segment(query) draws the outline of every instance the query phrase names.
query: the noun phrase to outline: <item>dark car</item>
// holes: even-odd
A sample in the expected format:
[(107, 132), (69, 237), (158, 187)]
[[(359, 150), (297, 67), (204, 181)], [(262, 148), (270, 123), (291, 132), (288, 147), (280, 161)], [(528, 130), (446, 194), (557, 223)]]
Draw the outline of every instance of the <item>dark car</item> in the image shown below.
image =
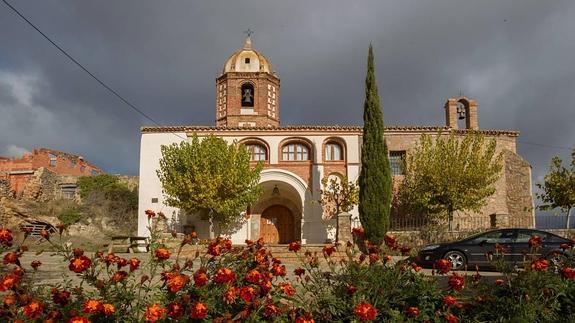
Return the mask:
[(453, 269), (475, 268), (475, 265), (482, 267), (492, 267), (491, 263), (485, 255), (489, 252), (494, 252), (496, 243), (502, 246), (507, 250), (504, 254), (504, 259), (508, 262), (514, 264), (522, 264), (524, 260), (524, 255), (528, 254), (530, 250), (528, 242), (531, 237), (538, 236), (542, 239), (541, 247), (537, 251), (537, 256), (549, 259), (554, 259), (559, 251), (564, 256), (572, 256), (571, 251), (564, 251), (560, 248), (561, 244), (571, 244), (572, 241), (548, 232), (537, 230), (516, 228), (514, 229), (501, 229), (489, 231), (474, 235), (462, 240), (448, 243), (429, 245), (425, 246), (419, 253), (417, 259), (417, 263), (423, 266), (431, 267), (439, 259), (444, 258), (451, 261)]

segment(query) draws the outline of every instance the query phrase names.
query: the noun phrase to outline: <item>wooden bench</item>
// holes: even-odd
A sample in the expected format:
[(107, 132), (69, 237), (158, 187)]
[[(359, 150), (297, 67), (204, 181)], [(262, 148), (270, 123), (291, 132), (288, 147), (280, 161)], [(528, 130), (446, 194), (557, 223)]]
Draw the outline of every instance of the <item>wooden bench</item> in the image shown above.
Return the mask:
[(138, 252), (143, 248), (147, 253), (149, 250), (149, 237), (125, 236), (115, 236), (111, 238), (111, 242), (108, 246), (108, 253), (113, 253), (116, 249), (118, 252), (122, 252), (133, 253)]

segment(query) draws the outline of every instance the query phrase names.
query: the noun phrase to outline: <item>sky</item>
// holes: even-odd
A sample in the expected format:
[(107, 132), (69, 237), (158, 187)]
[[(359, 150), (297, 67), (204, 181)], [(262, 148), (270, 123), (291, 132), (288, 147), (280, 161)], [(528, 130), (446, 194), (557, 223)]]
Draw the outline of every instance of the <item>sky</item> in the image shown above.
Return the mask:
[[(247, 28), (254, 30), (253, 47), (268, 58), (281, 79), (281, 125), (312, 124), (361, 125), (368, 44), (373, 44), (376, 61), (376, 74), (386, 125), (445, 125), (443, 105), (447, 98), (462, 94), (478, 101), (479, 127), (483, 129), (506, 129), (520, 131), (518, 153), (533, 165), (533, 182), (541, 182), (552, 157), (559, 154), (567, 161), (575, 141), (575, 1), (506, 0), (360, 1), (318, 0), (176, 1), (135, 0), (113, 1), (35, 0), (8, 0), (22, 13), (87, 68), (161, 125), (213, 125), (215, 115), (215, 81), (229, 55), (242, 46)], [(57, 50), (0, 1), (0, 155), (17, 156), (36, 147), (48, 147), (80, 155), (111, 173), (138, 175), (140, 126), (153, 124), (136, 113), (98, 84)]]

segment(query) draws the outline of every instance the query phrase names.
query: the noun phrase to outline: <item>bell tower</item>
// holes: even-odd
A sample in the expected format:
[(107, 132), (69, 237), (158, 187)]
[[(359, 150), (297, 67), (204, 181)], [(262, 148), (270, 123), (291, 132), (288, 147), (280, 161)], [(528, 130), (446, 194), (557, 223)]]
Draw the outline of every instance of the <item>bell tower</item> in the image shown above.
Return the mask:
[(221, 127), (279, 127), (279, 110), (280, 80), (266, 57), (252, 48), (251, 34), (249, 30), (243, 47), (231, 55), (225, 63), (222, 74), (216, 80), (216, 126)]

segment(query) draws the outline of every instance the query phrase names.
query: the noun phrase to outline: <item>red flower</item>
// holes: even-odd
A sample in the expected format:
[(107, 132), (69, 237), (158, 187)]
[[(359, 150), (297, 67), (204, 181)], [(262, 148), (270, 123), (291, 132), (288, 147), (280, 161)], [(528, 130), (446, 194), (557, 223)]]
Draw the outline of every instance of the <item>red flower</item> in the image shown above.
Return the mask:
[(47, 240), (49, 240), (50, 236), (50, 234), (47, 230), (43, 229), (43, 231), (42, 229), (40, 233), (41, 237), (42, 237)]
[(105, 303), (107, 304), (103, 304), (103, 312), (105, 315), (106, 316), (110, 316), (114, 314), (115, 312), (115, 308), (113, 304)]
[(232, 243), (230, 239), (224, 239), (221, 241), (221, 245), (225, 250), (230, 251), (232, 248)]
[(291, 242), (288, 247), (289, 252), (290, 251), (297, 252), (301, 249), (301, 244), (298, 242)]
[(79, 257), (83, 255), (84, 253), (85, 252), (81, 249), (79, 248), (75, 248), (74, 247), (73, 252), (74, 257)]
[(569, 280), (575, 280), (575, 271), (573, 268), (567, 267), (566, 268), (562, 268), (561, 271), (560, 271), (563, 277)]
[(112, 281), (116, 283), (118, 283), (124, 280), (128, 275), (128, 273), (124, 271), (117, 271), (111, 278)]
[(279, 284), (279, 286), (283, 293), (290, 297), (295, 295), (296, 292), (294, 288), (290, 283), (283, 282)]
[(421, 271), (422, 269), (423, 268), (419, 266), (415, 263), (412, 263), (411, 265), (414, 271), (417, 272)]
[(206, 304), (201, 302), (197, 302), (192, 305), (191, 316), (192, 319), (203, 319), (207, 316), (208, 308)]
[(416, 317), (420, 315), (420, 310), (416, 307), (410, 307), (406, 309), (406, 314), (411, 317)]
[(35, 270), (36, 270), (43, 264), (39, 261), (37, 260), (33, 260), (35, 261), (32, 261), (30, 265), (31, 265), (31, 267)]
[(7, 246), (11, 246), (12, 245), (13, 237), (11, 230), (3, 228), (1, 228), (0, 231), (0, 244)]
[(87, 257), (82, 255), (82, 256), (74, 258), (70, 261), (69, 268), (72, 271), (76, 273), (81, 273), (87, 270), (91, 265), (91, 259)]
[(528, 241), (528, 243), (531, 248), (535, 248), (540, 247), (540, 246), (542, 242), (542, 238), (540, 236), (534, 235), (536, 236), (532, 236)]
[(131, 258), (128, 262), (130, 268), (130, 272), (132, 272), (138, 269), (140, 265), (141, 261), (137, 258)]
[(83, 312), (89, 314), (94, 314), (102, 312), (104, 309), (102, 301), (93, 299), (87, 299), (83, 304)]
[(305, 269), (301, 268), (296, 268), (295, 270), (294, 268), (294, 273), (296, 276), (300, 276), (304, 274), (305, 273)]
[(147, 218), (152, 218), (156, 216), (156, 213), (152, 210), (148, 210), (150, 209), (146, 210), (145, 209), (145, 214), (149, 217)]
[(378, 255), (374, 253), (370, 253), (369, 256), (369, 260), (370, 264), (377, 262), (379, 260), (379, 256)]
[(230, 283), (231, 283), (236, 280), (236, 275), (231, 269), (227, 268), (221, 268), (220, 267), (214, 276), (214, 281), (219, 284)]
[(75, 316), (69, 319), (68, 323), (87, 323), (91, 322), (85, 317), (79, 316)]
[(6, 307), (9, 307), (15, 304), (16, 304), (17, 299), (15, 295), (13, 294), (9, 294), (11, 295), (6, 295), (3, 300), (3, 302)]
[(29, 304), (25, 306), (23, 310), (25, 315), (29, 318), (29, 319), (34, 320), (40, 317), (44, 310), (44, 306), (43, 305), (40, 301), (36, 300), (32, 300)]
[(328, 246), (324, 246), (323, 251), (324, 255), (330, 256), (336, 251), (336, 247), (334, 245), (330, 245)]
[(396, 249), (397, 247), (397, 242), (396, 238), (392, 235), (385, 234), (384, 237), (384, 241), (386, 245), (387, 246), (392, 249)]
[(402, 246), (399, 248), (401, 253), (403, 254), (401, 255), (408, 255), (411, 250), (411, 248), (407, 246)]
[(124, 258), (118, 257), (116, 261), (117, 267), (119, 269), (120, 269), (128, 264), (128, 260)]
[(454, 314), (450, 313), (449, 313), (444, 316), (446, 322), (451, 323), (458, 323), (458, 319)]
[(360, 228), (353, 228), (352, 231), (352, 235), (359, 238), (364, 236), (365, 233), (363, 228), (359, 227)]
[(216, 240), (217, 241), (212, 241), (208, 246), (207, 253), (214, 257), (217, 256), (221, 255), (221, 248), (218, 241)]
[(311, 315), (312, 314), (305, 314), (307, 315), (297, 317), (295, 321), (295, 323), (316, 323)]
[(18, 261), (20, 255), (15, 252), (9, 252), (4, 256), (3, 261), (4, 264), (15, 264), (19, 263), (19, 259)]
[(256, 295), (256, 290), (251, 286), (242, 286), (240, 290), (240, 296), (245, 303), (249, 303), (254, 300), (254, 299)]
[(263, 295), (267, 294), (271, 290), (273, 286), (271, 282), (272, 281), (270, 281), (266, 279), (260, 283), (261, 294)]
[(457, 305), (457, 303), (458, 303), (456, 298), (450, 295), (445, 295), (443, 298), (443, 304), (448, 307), (452, 307)]
[(451, 262), (449, 260), (445, 259), (438, 259), (435, 263), (436, 266), (439, 273), (444, 274), (448, 273), (451, 270), (452, 266)]
[(453, 273), (451, 277), (449, 279), (448, 283), (451, 288), (452, 289), (459, 292), (460, 291), (464, 288), (465, 282), (464, 277), (456, 273)]
[(65, 291), (59, 291), (58, 289), (54, 288), (53, 288), (51, 292), (52, 294), (52, 299), (54, 303), (63, 306), (67, 305), (69, 301), (70, 297), (70, 292), (63, 290)]
[(224, 302), (227, 304), (234, 304), (238, 294), (239, 290), (237, 287), (234, 287), (232, 286), (224, 292), (223, 297)]
[(502, 279), (497, 279), (495, 282), (496, 285), (502, 285), (504, 282), (504, 280)]
[(368, 303), (360, 303), (354, 307), (354, 312), (357, 318), (361, 321), (370, 321), (374, 320), (377, 315), (377, 311), (375, 307)]
[(7, 274), (7, 275), (1, 278), (0, 281), (0, 291), (4, 291), (9, 290), (15, 287), (19, 284), (20, 280), (20, 276), (15, 274)]
[(252, 240), (246, 239), (245, 242), (248, 247), (251, 247), (254, 243), (254, 241)]
[(351, 284), (347, 286), (346, 291), (347, 289), (347, 294), (351, 296), (352, 295), (356, 293), (357, 291), (357, 287), (355, 285)]
[(264, 316), (267, 317), (273, 317), (278, 315), (281, 313), (279, 308), (273, 304), (267, 304), (265, 307), (264, 312)]
[(173, 319), (177, 319), (183, 315), (184, 313), (184, 307), (178, 302), (172, 302), (167, 305), (168, 315), (169, 317)]
[(545, 259), (536, 259), (538, 260), (534, 260), (531, 264), (531, 269), (535, 271), (544, 271), (548, 269), (549, 265), (549, 261)]
[(207, 276), (205, 268), (200, 268), (194, 273), (193, 277), (194, 281), (194, 285), (197, 287), (201, 287), (205, 285), (206, 285), (209, 280), (209, 277)]
[(248, 282), (253, 284), (257, 284), (262, 278), (262, 274), (258, 271), (254, 269), (252, 270), (251, 270), (246, 274), (245, 279)]
[(157, 260), (162, 261), (169, 259), (170, 255), (170, 253), (168, 249), (164, 248), (159, 248), (155, 250), (155, 255), (157, 259)]
[(283, 265), (273, 264), (271, 270), (273, 275), (276, 276), (282, 276), (282, 277), (286, 275), (286, 269), (285, 265)]
[(175, 273), (167, 280), (167, 284), (168, 288), (171, 292), (175, 293), (182, 289), (189, 281), (190, 280), (188, 276), (184, 274), (179, 273)]
[(155, 304), (148, 305), (146, 310), (144, 314), (146, 321), (151, 322), (155, 322), (161, 319), (166, 313), (166, 309), (161, 307), (159, 304), (155, 303)]

